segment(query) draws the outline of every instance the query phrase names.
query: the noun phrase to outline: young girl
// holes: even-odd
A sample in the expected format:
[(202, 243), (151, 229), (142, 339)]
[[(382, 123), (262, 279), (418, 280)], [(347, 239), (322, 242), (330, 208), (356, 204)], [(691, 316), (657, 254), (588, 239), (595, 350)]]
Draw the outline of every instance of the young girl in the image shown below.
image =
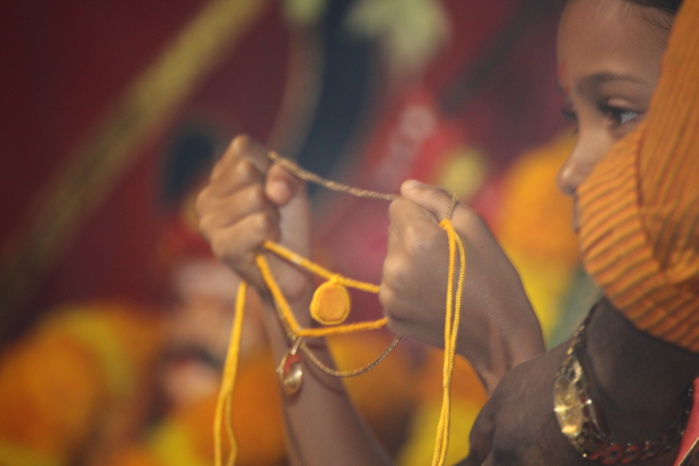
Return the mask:
[[(622, 291), (610, 287), (603, 268), (592, 272), (608, 299), (602, 299), (588, 325), (573, 339), (575, 360), (565, 356), (569, 343), (545, 353), (540, 329), (517, 274), (481, 220), (465, 206), (459, 204), (450, 212), (450, 196), (438, 189), (407, 180), (390, 209), (389, 240), (379, 295), (392, 332), (438, 346), (443, 345), (447, 255), (447, 239), (437, 223), (448, 215), (465, 244), (468, 263), (457, 352), (469, 359), (490, 393), (497, 387), (474, 427), (468, 464), (572, 465), (589, 463), (591, 455), (608, 465), (618, 461), (635, 462), (646, 456), (649, 464), (672, 464), (677, 452), (688, 388), (699, 365), (696, 349), (679, 340), (661, 341), (662, 333), (642, 319), (631, 324), (616, 308), (632, 318), (649, 314), (625, 309), (627, 291), (639, 288), (618, 277), (611, 284), (626, 283)], [(660, 79), (661, 62), (678, 3), (634, 0), (569, 0), (565, 6), (558, 37), (560, 84), (578, 126), (578, 141), (558, 180), (561, 189), (575, 200), (573, 228), (580, 231), (586, 265), (606, 231), (588, 218), (597, 206), (581, 193), (581, 187), (596, 164), (626, 135), (643, 134), (644, 123), (660, 105), (651, 106), (651, 97)], [(200, 194), (197, 205), (201, 228), (216, 254), (256, 288), (267, 305), (267, 329), (276, 359), (281, 360), (291, 346), (272, 309), (271, 300), (253, 258), (264, 240), (274, 240), (306, 257), (310, 256), (310, 215), (304, 184), (279, 165), (268, 162), (267, 150), (244, 137), (236, 138), (212, 172), (210, 183)], [(354, 409), (340, 381), (305, 363), (302, 389), (293, 396), (283, 395), (289, 456), (293, 464), (354, 465), (391, 464), (387, 457)], [(562, 420), (558, 423), (553, 411), (554, 381), (573, 362), (585, 369), (588, 383), (584, 388), (609, 425), (600, 428), (609, 436), (594, 444), (579, 439), (598, 436), (588, 421), (566, 439), (566, 412), (556, 407)], [(297, 316), (307, 316), (312, 283), (307, 274), (275, 257), (269, 258), (275, 277)], [(685, 0), (685, 22), (699, 19), (697, 0)], [(321, 340), (308, 344), (326, 364), (333, 364)], [(681, 135), (696, 129), (683, 130), (686, 121), (680, 120), (673, 131)], [(660, 148), (655, 158), (670, 158), (674, 153)], [(683, 32), (696, 42), (699, 36), (685, 25)], [(698, 244), (684, 241), (692, 258)], [(686, 186), (697, 191), (697, 172)], [(652, 221), (664, 225), (661, 211)], [(696, 271), (691, 289), (697, 298)], [(666, 116), (672, 107), (661, 109)], [(619, 256), (618, 247), (609, 249)]]

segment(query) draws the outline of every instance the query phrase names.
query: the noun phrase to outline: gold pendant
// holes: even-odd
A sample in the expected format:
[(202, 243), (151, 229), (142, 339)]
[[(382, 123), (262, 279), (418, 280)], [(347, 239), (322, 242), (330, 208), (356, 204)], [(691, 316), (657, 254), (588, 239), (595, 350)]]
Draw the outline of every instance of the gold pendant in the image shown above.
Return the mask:
[(300, 353), (298, 353), (298, 349), (302, 340), (298, 338), (292, 347), (282, 359), (276, 371), (280, 382), (283, 388), (284, 392), (287, 396), (292, 396), (297, 394), (302, 386), (303, 378), (302, 358)]

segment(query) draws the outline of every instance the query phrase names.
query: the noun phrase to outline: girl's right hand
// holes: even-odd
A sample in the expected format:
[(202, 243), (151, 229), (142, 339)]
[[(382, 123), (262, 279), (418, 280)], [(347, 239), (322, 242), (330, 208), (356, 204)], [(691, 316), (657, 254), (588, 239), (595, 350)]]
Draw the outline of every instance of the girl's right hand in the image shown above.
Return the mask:
[[(267, 156), (269, 151), (244, 135), (235, 138), (213, 169), (207, 184), (198, 196), (196, 203), (200, 231), (208, 240), (216, 257), (225, 263), (252, 285), (264, 294), (267, 289), (254, 258), (261, 250), (261, 245), (268, 240), (274, 241), (306, 257), (310, 255), (310, 209), (304, 183), (277, 163), (271, 163)], [(305, 298), (310, 291), (311, 281), (307, 273), (272, 254), (267, 254), (272, 272), (287, 300), (292, 303)]]
[[(463, 242), (466, 252), (466, 270), (456, 352), (469, 360), (489, 391), (493, 390), (501, 378), (510, 368), (542, 352), (544, 344), (540, 326), (517, 272), (485, 224), (476, 213), (461, 204), (457, 204), (451, 217), (453, 227)], [(405, 182), (401, 188), (401, 197), (393, 201), (390, 208), (391, 223), (389, 228), (388, 249), (384, 264), (379, 298), (389, 319), (389, 328), (396, 333), (439, 347), (444, 346), (445, 310), (449, 254), (447, 236), (439, 226), (440, 220), (446, 217), (451, 197), (441, 189), (415, 182)]]

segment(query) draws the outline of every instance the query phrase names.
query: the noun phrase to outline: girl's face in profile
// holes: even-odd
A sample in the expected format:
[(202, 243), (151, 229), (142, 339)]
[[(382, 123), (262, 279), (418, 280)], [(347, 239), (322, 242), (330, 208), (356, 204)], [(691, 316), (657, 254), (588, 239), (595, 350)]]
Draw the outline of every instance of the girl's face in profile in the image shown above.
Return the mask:
[[(614, 143), (635, 129), (647, 111), (653, 91), (659, 79), (661, 60), (666, 44), (672, 17), (654, 8), (641, 6), (626, 0), (569, 0), (562, 15), (558, 33), (559, 83), (567, 103), (565, 111), (577, 124), (577, 140), (574, 148), (558, 175), (558, 187), (566, 194), (574, 197), (577, 188), (592, 170), (598, 161), (610, 150)], [(574, 207), (573, 228), (578, 231), (577, 214)]]

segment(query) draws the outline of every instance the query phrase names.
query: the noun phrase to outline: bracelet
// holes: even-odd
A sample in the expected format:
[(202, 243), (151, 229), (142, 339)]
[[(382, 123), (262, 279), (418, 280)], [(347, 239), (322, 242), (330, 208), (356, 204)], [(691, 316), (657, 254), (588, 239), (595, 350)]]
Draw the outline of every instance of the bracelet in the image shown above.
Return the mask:
[(594, 307), (574, 335), (565, 357), (555, 377), (554, 388), (554, 412), (561, 430), (574, 448), (585, 458), (607, 465), (612, 465), (652, 459), (666, 453), (678, 445), (684, 434), (686, 425), (692, 406), (693, 387), (691, 383), (683, 399), (681, 411), (673, 424), (661, 435), (657, 438), (640, 442), (618, 442), (612, 438), (599, 406), (589, 394), (590, 380), (584, 371), (578, 355), (584, 348), (586, 329), (594, 312)]

